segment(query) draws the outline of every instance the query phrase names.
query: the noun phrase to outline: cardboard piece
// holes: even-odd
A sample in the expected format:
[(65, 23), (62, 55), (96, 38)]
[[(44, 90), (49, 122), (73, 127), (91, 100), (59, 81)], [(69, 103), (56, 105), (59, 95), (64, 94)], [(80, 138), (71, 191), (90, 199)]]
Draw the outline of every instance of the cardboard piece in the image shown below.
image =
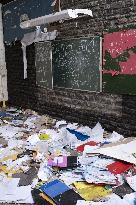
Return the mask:
[(126, 183), (123, 183), (123, 184), (117, 187), (113, 188), (113, 193), (114, 193), (121, 197), (122, 199), (126, 194), (130, 194), (134, 192), (132, 188)]
[(37, 177), (38, 170), (34, 167), (30, 168), (26, 173), (17, 173), (12, 175), (13, 178), (20, 178), (19, 182), (19, 186), (24, 186), (31, 185), (33, 180), (33, 179)]

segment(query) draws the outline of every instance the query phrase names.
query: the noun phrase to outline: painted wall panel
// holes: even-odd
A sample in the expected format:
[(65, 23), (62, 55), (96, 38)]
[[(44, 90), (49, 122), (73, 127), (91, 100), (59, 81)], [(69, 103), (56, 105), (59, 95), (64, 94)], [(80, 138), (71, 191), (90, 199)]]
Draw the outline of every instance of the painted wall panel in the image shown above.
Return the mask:
[(128, 30), (110, 33), (104, 35), (103, 52), (103, 58), (104, 56), (103, 63), (103, 90), (106, 92), (116, 93), (125, 94), (136, 94), (136, 29), (130, 29), (132, 30)]
[(9, 43), (15, 40), (18, 40), (22, 39), (24, 33), (30, 32), (30, 29), (25, 29), (25, 30), (20, 28), (20, 20), (23, 18), (27, 19), (27, 17), (30, 19), (45, 15), (52, 13), (52, 9), (51, 4), (52, 4), (52, 0), (22, 0), (18, 1), (15, 1), (3, 6), (3, 15), (4, 33), (4, 38), (6, 43)]

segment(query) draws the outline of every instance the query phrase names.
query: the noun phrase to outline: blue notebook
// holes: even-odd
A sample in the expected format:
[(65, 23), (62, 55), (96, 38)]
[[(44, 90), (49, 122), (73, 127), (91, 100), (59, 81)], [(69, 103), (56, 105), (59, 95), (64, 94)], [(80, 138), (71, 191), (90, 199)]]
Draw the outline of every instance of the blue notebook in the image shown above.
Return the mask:
[(67, 191), (71, 189), (67, 186), (67, 185), (62, 182), (58, 180), (53, 180), (55, 181), (52, 181), (48, 183), (41, 186), (40, 189), (42, 191), (51, 198), (52, 198), (52, 199), (61, 194), (62, 194)]
[(56, 205), (76, 205), (78, 200), (83, 200), (83, 198), (77, 193), (72, 189), (71, 189), (64, 183), (58, 180), (55, 180), (50, 182), (46, 184), (45, 184), (40, 187), (40, 190), (44, 193), (54, 201)]

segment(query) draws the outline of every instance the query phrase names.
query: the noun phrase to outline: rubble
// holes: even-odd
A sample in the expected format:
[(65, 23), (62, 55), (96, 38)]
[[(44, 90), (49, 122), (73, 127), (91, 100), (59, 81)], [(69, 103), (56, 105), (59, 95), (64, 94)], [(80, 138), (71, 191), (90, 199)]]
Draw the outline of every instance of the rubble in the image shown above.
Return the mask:
[(86, 126), (79, 125), (76, 123), (70, 123), (63, 120), (59, 121), (46, 115), (41, 116), (37, 113), (31, 110), (26, 110), (14, 108), (9, 108), (0, 111), (0, 203), (12, 203), (35, 204), (42, 205), (42, 204), (63, 205), (136, 205), (136, 160), (135, 156), (136, 150), (136, 139), (124, 139), (124, 137), (115, 131), (112, 133), (107, 133), (98, 122), (94, 128)]

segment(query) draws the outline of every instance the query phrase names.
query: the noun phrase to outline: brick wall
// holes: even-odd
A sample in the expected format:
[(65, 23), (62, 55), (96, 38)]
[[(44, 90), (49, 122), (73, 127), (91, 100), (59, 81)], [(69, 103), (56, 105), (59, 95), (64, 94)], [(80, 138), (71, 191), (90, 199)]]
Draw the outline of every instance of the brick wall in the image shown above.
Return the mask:
[(132, 26), (136, 25), (136, 14), (135, 16), (136, 8), (136, 1), (134, 0), (61, 0), (61, 4), (62, 10), (65, 9), (69, 8), (76, 9), (76, 8), (81, 9), (87, 8), (92, 10), (93, 14), (93, 18), (88, 16), (81, 18), (68, 21), (66, 21), (62, 24), (56, 24), (52, 25), (57, 28), (60, 32), (60, 37), (82, 36), (90, 35), (95, 34), (99, 34), (101, 35), (103, 31), (107, 31), (110, 29), (122, 28), (125, 26)]
[(11, 103), (20, 106), (27, 107), (31, 107), (29, 108), (35, 107), (37, 102), (35, 93), (35, 83), (36, 79), (35, 64), (35, 57), (34, 52), (35, 54), (34, 45), (31, 45), (33, 46), (27, 48), (27, 52), (29, 55), (27, 56), (28, 60), (28, 78), (24, 80), (24, 70), (23, 59), (23, 55), (20, 42), (16, 42), (16, 43), (9, 46), (6, 46), (6, 59), (7, 67), (8, 83), (9, 103)]
[[(111, 131), (115, 130), (127, 136), (136, 136), (136, 96), (124, 95), (116, 95), (104, 93), (92, 93), (84, 91), (79, 91), (60, 89), (48, 90), (50, 89), (41, 88), (36, 86), (35, 65), (35, 52), (34, 45), (32, 45), (27, 48), (28, 65), (28, 79), (23, 80), (23, 66), (21, 46), (20, 42), (17, 42), (10, 46), (6, 46), (6, 57), (8, 73), (9, 102), (15, 105), (32, 108), (42, 113), (47, 113), (55, 117), (77, 122), (87, 125), (92, 126), (99, 121), (107, 129)], [(51, 28), (57, 27), (60, 32), (59, 38), (79, 36), (87, 36), (91, 34), (98, 34), (102, 35), (102, 32), (110, 28), (116, 28), (128, 25), (134, 25), (136, 16), (135, 14), (136, 6), (136, 1), (124, 0), (120, 1), (114, 0), (62, 0), (62, 8), (89, 8), (93, 10), (94, 18), (90, 17), (79, 18), (78, 20), (67, 21), (62, 24), (53, 24)]]

